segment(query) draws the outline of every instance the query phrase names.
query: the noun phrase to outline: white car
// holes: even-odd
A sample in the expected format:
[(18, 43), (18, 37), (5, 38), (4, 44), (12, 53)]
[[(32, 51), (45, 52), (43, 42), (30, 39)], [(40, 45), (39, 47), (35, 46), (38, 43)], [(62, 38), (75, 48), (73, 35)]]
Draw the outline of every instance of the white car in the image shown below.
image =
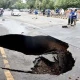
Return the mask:
[(12, 9), (11, 16), (20, 16), (21, 15), (19, 10), (15, 9), (13, 11)]

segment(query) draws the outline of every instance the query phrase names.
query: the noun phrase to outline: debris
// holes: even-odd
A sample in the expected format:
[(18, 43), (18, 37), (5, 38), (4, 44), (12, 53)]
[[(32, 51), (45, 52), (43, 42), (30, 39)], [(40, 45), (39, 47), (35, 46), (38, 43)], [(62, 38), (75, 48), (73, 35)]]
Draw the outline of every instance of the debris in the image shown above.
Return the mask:
[(2, 21), (5, 21), (5, 19), (2, 19)]
[(68, 51), (64, 53), (62, 52), (59, 53), (59, 55), (56, 51), (57, 56), (57, 60), (53, 55), (53, 59), (54, 57), (55, 62), (52, 62), (47, 59), (43, 57), (39, 57), (35, 59), (34, 64), (35, 64), (33, 68), (32, 67), (32, 72), (35, 74), (49, 74), (58, 75), (62, 73), (64, 73), (70, 70), (71, 70), (74, 65), (75, 62), (70, 52)]
[(77, 78), (79, 78), (78, 76)]
[(68, 28), (68, 26), (62, 26), (62, 28)]
[(24, 32), (21, 32), (22, 35)]
[(72, 79), (70, 76), (69, 79)]

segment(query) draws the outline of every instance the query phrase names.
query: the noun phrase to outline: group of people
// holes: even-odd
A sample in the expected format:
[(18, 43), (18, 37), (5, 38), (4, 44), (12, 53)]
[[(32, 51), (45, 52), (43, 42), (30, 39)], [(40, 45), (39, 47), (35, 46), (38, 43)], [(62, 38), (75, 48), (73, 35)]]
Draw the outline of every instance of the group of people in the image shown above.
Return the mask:
[[(43, 12), (43, 16), (47, 15), (47, 17), (50, 17), (50, 14), (51, 10), (49, 9), (48, 8), (46, 12), (46, 9), (42, 9), (44, 10), (41, 12)], [(37, 18), (38, 13), (39, 13), (37, 9), (35, 9), (35, 12), (34, 12), (36, 16), (36, 20)]]
[(47, 9), (43, 9), (42, 14), (43, 12), (43, 16), (47, 15), (47, 17), (50, 17), (51, 10), (49, 9), (45, 10)]
[(59, 9), (57, 7), (56, 11), (57, 15), (64, 15), (64, 11), (65, 12), (63, 8)]
[[(69, 15), (68, 21), (68, 25), (74, 26), (75, 24), (76, 26), (77, 16), (77, 9), (73, 10), (74, 9), (71, 9)], [(42, 14), (43, 12), (43, 16), (47, 15), (47, 17), (50, 17), (51, 13), (51, 10), (49, 9), (45, 10), (47, 9), (43, 9)], [(58, 9), (56, 9), (56, 13), (60, 13), (62, 16), (64, 13), (64, 9), (61, 8), (60, 10)], [(37, 19), (38, 11), (38, 9), (35, 9), (35, 12), (34, 12), (36, 16), (35, 15), (35, 19)]]
[(75, 24), (76, 26), (77, 16), (77, 9), (73, 10), (71, 9), (68, 20), (68, 25), (74, 26)]

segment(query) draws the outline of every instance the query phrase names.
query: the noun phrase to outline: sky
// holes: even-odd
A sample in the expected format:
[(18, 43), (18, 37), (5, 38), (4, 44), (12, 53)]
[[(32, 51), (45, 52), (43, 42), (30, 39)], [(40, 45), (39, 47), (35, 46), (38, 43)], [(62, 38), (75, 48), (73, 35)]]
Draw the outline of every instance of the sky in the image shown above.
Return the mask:
[(26, 0), (22, 0), (24, 4), (26, 1)]

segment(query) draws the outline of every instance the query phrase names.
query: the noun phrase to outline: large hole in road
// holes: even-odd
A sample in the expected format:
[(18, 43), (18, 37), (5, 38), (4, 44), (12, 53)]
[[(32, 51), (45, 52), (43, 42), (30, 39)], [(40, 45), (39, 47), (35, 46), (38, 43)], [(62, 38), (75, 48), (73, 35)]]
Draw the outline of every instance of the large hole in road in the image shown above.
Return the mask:
[[(19, 34), (7, 34), (9, 35), (4, 35), (0, 36), (0, 46), (8, 49), (17, 51), (21, 52), (26, 55), (38, 55), (47, 54), (45, 55), (49, 54), (53, 54), (53, 57), (54, 61), (51, 61), (46, 58), (42, 56), (39, 57), (34, 60), (36, 61), (33, 61), (34, 65), (34, 67), (32, 69), (32, 73), (37, 74), (47, 74), (47, 73), (49, 74), (58, 75), (66, 72), (70, 70), (71, 70), (74, 65), (75, 61), (74, 58), (73, 58), (71, 53), (67, 50), (69, 46), (67, 43), (63, 42), (60, 40), (54, 38), (50, 36), (27, 36)], [(58, 56), (54, 57), (54, 55), (55, 54)]]

